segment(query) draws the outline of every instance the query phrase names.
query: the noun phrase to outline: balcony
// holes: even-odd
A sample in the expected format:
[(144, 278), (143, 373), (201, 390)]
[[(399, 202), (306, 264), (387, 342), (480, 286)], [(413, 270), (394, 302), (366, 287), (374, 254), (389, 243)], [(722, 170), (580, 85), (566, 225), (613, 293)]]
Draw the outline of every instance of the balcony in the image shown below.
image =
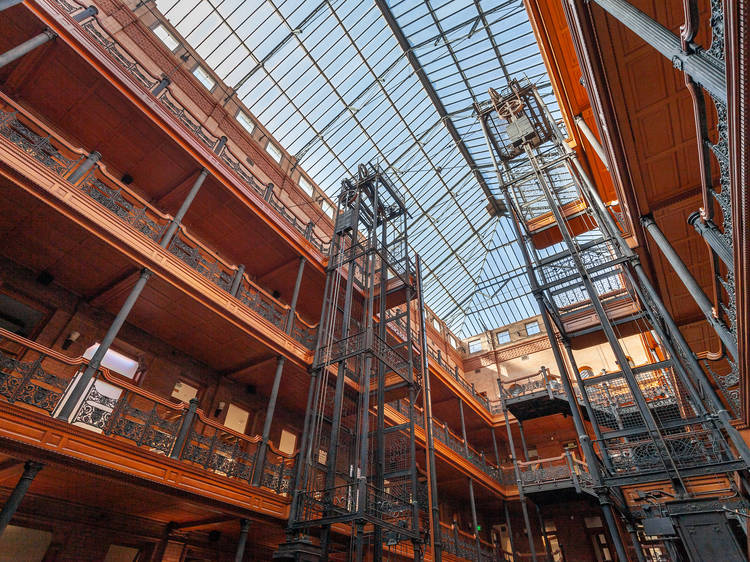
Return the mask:
[[(307, 323), (296, 313), (290, 317), (290, 306), (277, 299), (255, 283), (237, 265), (229, 263), (191, 234), (182, 224), (165, 251), (178, 259), (223, 292), (229, 294), (279, 330), (286, 331), (291, 321), (291, 337), (308, 349), (314, 347), (317, 325)], [(0, 134), (16, 148), (65, 181), (84, 163), (89, 152), (74, 146), (49, 127), (44, 125), (19, 105), (0, 93)], [(144, 240), (154, 243), (159, 243), (172, 218), (141, 198), (132, 190), (114, 177), (103, 163), (97, 162), (78, 181), (71, 183), (77, 190), (108, 211), (113, 219), (121, 221)]]
[(525, 462), (517, 462), (523, 491), (529, 494), (558, 491), (565, 489), (573, 489), (577, 493), (585, 492), (593, 494), (593, 482), (586, 463), (576, 458), (574, 454), (569, 451), (565, 451), (564, 455)]
[[(487, 460), (485, 453), (477, 450), (452, 431), (448, 426), (433, 417), (433, 438), (445, 445), (471, 464), (498, 483), (504, 486), (515, 486), (515, 481), (511, 467), (497, 466)], [(399, 400), (388, 403), (397, 412), (404, 414), (408, 411), (409, 404), (407, 400)], [(424, 411), (414, 404), (415, 413), (415, 424), (424, 430)]]
[[(214, 152), (226, 176), (258, 197), (269, 212), (278, 222), (289, 226), (292, 233), (305, 240), (320, 253), (319, 259), (327, 253), (330, 240), (329, 234), (301, 211), (299, 205), (295, 205), (288, 191), (264, 182), (243, 163), (250, 160), (246, 154), (227, 143), (227, 135), (216, 126), (210, 130), (202, 124), (204, 120), (193, 113), (169, 84), (149, 71), (143, 63), (104, 29), (95, 16), (75, 23), (91, 40), (92, 46), (98, 47), (102, 54), (122, 69), (132, 81), (129, 86), (140, 94), (144, 92), (152, 105), (158, 107), (172, 122), (173, 129), (192, 139), (209, 152)], [(85, 9), (85, 5), (75, 0), (53, 0), (52, 5), (67, 16), (71, 16)], [(65, 18), (72, 23), (73, 19)]]
[[(279, 451), (270, 444), (264, 463), (259, 463), (258, 454), (260, 437), (241, 434), (212, 420), (193, 404), (189, 405), (168, 400), (134, 385), (127, 379), (102, 368), (98, 371), (66, 424), (104, 438), (109, 450), (93, 445), (86, 448), (87, 460), (101, 461), (105, 466), (114, 464), (120, 471), (133, 471), (136, 476), (149, 477), (144, 462), (128, 463), (127, 453), (132, 446), (147, 454), (152, 466), (172, 461), (199, 473), (209, 473), (239, 484), (241, 488), (251, 484), (255, 470), (263, 470), (259, 483), (262, 488), (282, 498), (289, 497), (293, 489), (295, 457)], [(86, 359), (69, 357), (0, 328), (0, 394), (8, 404), (19, 405), (30, 413), (37, 412), (49, 418), (62, 406), (73, 384), (86, 365)], [(197, 479), (194, 475), (189, 490), (195, 493)], [(247, 491), (238, 490), (242, 502), (246, 501)]]

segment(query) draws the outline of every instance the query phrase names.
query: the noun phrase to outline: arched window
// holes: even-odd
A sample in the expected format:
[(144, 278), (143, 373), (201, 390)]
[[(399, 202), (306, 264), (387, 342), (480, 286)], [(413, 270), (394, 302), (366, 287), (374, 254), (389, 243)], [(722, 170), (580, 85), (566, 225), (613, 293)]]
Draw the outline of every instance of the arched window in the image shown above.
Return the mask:
[(583, 366), (579, 368), (579, 372), (582, 379), (586, 379), (591, 377), (595, 375), (591, 367), (587, 366)]

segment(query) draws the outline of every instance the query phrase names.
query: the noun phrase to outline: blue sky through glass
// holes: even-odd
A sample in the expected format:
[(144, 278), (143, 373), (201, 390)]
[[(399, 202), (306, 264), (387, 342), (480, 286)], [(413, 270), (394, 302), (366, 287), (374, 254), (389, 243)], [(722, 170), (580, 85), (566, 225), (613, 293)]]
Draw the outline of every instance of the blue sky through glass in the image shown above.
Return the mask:
[(410, 244), (423, 257), (426, 302), (460, 336), (465, 337), (535, 315), (519, 251), (507, 217), (491, 217), (486, 208), (488, 202), (467, 160), (461, 155), (445, 124), (448, 119), (454, 124), (485, 183), (499, 197), (498, 184), (473, 105), (488, 100), (488, 88), (503, 89), (509, 78), (527, 78), (536, 84), (556, 118), (560, 115), (522, 0), (449, 0), (426, 2), (407, 0), (388, 2), (389, 8), (449, 116), (442, 119), (378, 7), (370, 0), (334, 0), (327, 2), (299, 0), (156, 0), (156, 6), (273, 135), (329, 196), (336, 196), (342, 179), (353, 174), (361, 162), (374, 161), (388, 169), (411, 211)]

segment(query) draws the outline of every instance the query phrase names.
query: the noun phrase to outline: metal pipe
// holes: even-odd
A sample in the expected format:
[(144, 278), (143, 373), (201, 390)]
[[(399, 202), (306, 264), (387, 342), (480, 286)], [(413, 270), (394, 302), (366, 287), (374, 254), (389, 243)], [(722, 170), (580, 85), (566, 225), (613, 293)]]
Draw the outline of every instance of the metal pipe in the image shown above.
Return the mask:
[(699, 284), (691, 274), (685, 264), (666, 238), (652, 217), (643, 215), (641, 222), (646, 230), (651, 236), (683, 283), (704, 315), (727, 349), (734, 358), (738, 358), (737, 341), (723, 322), (715, 316), (713, 304), (705, 294)]
[(577, 115), (574, 119), (580, 131), (588, 141), (592, 147), (607, 170), (609, 170), (608, 158), (601, 144), (581, 115)]
[(481, 546), (478, 531), (478, 524), (474, 493), (473, 480), (470, 476), (468, 479), (469, 485), (469, 495), (472, 519), (473, 527), (473, 534), (474, 534), (477, 559), (481, 559), (480, 554), (481, 550)]
[(515, 562), (516, 556), (516, 550), (514, 544), (513, 533), (512, 529), (511, 520), (508, 507), (508, 502), (504, 500), (503, 502), (505, 518), (509, 540), (511, 550), (511, 554)]
[(50, 30), (47, 29), (37, 35), (0, 55), (0, 69), (30, 52), (40, 46), (57, 37), (57, 34)]
[(459, 410), (461, 426), (462, 433), (462, 437), (464, 442), (464, 452), (467, 458), (469, 453), (465, 422), (463, 404), (462, 398), (458, 397)]
[(179, 431), (174, 443), (170, 454), (170, 458), (178, 459), (186, 441), (198, 407), (198, 399), (195, 398), (190, 399), (188, 408), (185, 412), (180, 427)]
[(706, 242), (714, 251), (733, 274), (734, 269), (734, 264), (731, 246), (727, 244), (726, 239), (715, 223), (709, 219), (702, 220), (701, 213), (696, 211), (688, 217), (687, 222), (694, 227), (697, 232), (703, 237)]
[(610, 499), (603, 494), (599, 496), (600, 503), (604, 517), (616, 550), (618, 560), (627, 561), (628, 559), (616, 522)]
[(626, 523), (626, 529), (630, 536), (636, 554), (637, 562), (646, 562), (642, 547), (638, 538), (637, 531), (632, 523)]
[(234, 276), (230, 290), (230, 294), (236, 297), (238, 293), (240, 288), (243, 275), (246, 267), (242, 264), (240, 264), (237, 269)]
[(250, 521), (247, 519), (241, 519), (241, 528), (236, 550), (235, 555), (234, 562), (242, 562), (244, 557), (250, 524)]
[(429, 357), (427, 344), (425, 310), (423, 295), (421, 263), (420, 255), (415, 255), (417, 282), (419, 290), (418, 297), (418, 308), (420, 327), (420, 340), (422, 369), (424, 390), (423, 396), (424, 416), (424, 422), (427, 444), (428, 483), (430, 488), (428, 497), (430, 520), (430, 538), (433, 555), (433, 559), (437, 562), (442, 561), (438, 498), (436, 475), (435, 454), (429, 366)]
[(551, 547), (547, 533), (545, 524), (539, 507), (536, 503), (535, 505), (541, 532), (543, 542), (545, 546), (546, 554), (548, 562), (553, 562), (553, 557)]
[[(95, 374), (99, 368), (103, 359), (126, 320), (152, 273), (149, 269), (144, 268), (129, 294), (86, 367), (55, 417), (59, 419), (69, 420), (72, 413)], [(166, 249), (171, 241), (180, 223), (198, 192), (208, 172), (203, 169), (179, 209), (162, 238), (160, 246)]]
[(592, 0), (643, 40), (672, 62), (675, 67), (689, 75), (693, 80), (701, 85), (712, 95), (725, 104), (727, 103), (727, 91), (725, 71), (722, 65), (704, 51), (685, 52), (682, 47), (682, 42), (680, 38), (662, 25), (624, 0)]
[(32, 461), (27, 461), (24, 466), (24, 470), (20, 478), (8, 499), (0, 512), (0, 536), (1, 536), (18, 508), (36, 475), (45, 466), (41, 463)]

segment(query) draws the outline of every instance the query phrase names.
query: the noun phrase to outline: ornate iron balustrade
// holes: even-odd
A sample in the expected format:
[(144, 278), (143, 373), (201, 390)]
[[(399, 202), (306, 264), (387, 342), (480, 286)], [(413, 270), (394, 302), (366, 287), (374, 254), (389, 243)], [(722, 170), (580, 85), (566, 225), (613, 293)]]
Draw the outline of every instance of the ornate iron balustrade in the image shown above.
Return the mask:
[(528, 376), (514, 379), (508, 387), (502, 386), (501, 391), (507, 400), (519, 398), (541, 391), (546, 391), (550, 396), (557, 395), (565, 399), (566, 395), (558, 377), (552, 374), (547, 369), (543, 369), (538, 372)]
[(57, 406), (65, 390), (75, 375), (86, 362), (82, 359), (72, 359), (8, 331), (0, 327), (0, 394), (9, 404), (19, 402), (51, 414)]
[(571, 486), (577, 489), (592, 489), (593, 481), (586, 464), (578, 459), (567, 450), (562, 456), (547, 458), (524, 462), (517, 462), (521, 479), (522, 487), (537, 486), (552, 486), (556, 487)]
[[(434, 438), (446, 445), (486, 474), (497, 481), (506, 485), (515, 484), (515, 479), (507, 480), (504, 476), (502, 467), (498, 467), (490, 463), (483, 452), (480, 452), (470, 445), (465, 445), (463, 439), (459, 437), (449, 429), (447, 425), (434, 418), (433, 419), (433, 434)], [(407, 415), (409, 406), (407, 399), (400, 399), (387, 404), (402, 415)], [(423, 418), (423, 410), (414, 404), (415, 414), (415, 424), (422, 429), (424, 425)]]
[(449, 525), (441, 521), (440, 523), (442, 548), (443, 552), (454, 556), (461, 559), (479, 562), (493, 562), (498, 560), (495, 549), (492, 544), (480, 539), (478, 549), (475, 537), (457, 528), (455, 524)]
[[(55, 134), (49, 131), (19, 106), (0, 93), (0, 134), (60, 177), (67, 178), (85, 158), (86, 151), (74, 147)], [(112, 176), (102, 162), (97, 162), (76, 185), (84, 193), (136, 230), (158, 244), (173, 217), (156, 209)], [(189, 233), (188, 229), (181, 225), (167, 250), (222, 290), (230, 292), (239, 269), (222, 258)], [(290, 307), (275, 298), (254, 283), (243, 272), (236, 297), (242, 302), (278, 328), (286, 331)], [(317, 325), (308, 324), (295, 312), (291, 336), (310, 349), (314, 346)]]
[[(122, 45), (103, 28), (96, 17), (92, 17), (79, 24), (84, 31), (93, 38), (106, 54), (127, 71), (141, 87), (152, 95), (154, 101), (166, 108), (181, 126), (185, 130), (210, 150), (216, 150), (224, 136), (220, 130), (215, 134), (211, 133), (202, 125), (201, 120), (187, 109), (185, 105), (178, 100), (169, 87), (163, 83), (161, 79), (155, 77)], [(295, 205), (287, 205), (275, 191), (272, 184), (266, 185), (241, 162), (249, 160), (246, 154), (237, 155), (225, 144), (219, 152), (219, 160), (224, 163), (234, 177), (265, 199), (269, 206), (317, 249), (323, 254), (327, 253), (330, 242), (316, 232), (316, 224), (307, 217), (299, 215), (294, 212)], [(84, 5), (74, 0), (55, 0), (63, 12), (71, 16), (84, 9)]]
[[(251, 483), (257, 460), (259, 437), (241, 434), (206, 417), (203, 412), (187, 405), (173, 402), (134, 385), (129, 381), (102, 368), (96, 374), (70, 419), (70, 423), (163, 455), (201, 466), (217, 474)], [(0, 327), (0, 394), (8, 403), (20, 403), (51, 415), (59, 408), (87, 363), (83, 358), (70, 358)], [(280, 452), (269, 442), (260, 485), (282, 495), (291, 495), (296, 456)]]

